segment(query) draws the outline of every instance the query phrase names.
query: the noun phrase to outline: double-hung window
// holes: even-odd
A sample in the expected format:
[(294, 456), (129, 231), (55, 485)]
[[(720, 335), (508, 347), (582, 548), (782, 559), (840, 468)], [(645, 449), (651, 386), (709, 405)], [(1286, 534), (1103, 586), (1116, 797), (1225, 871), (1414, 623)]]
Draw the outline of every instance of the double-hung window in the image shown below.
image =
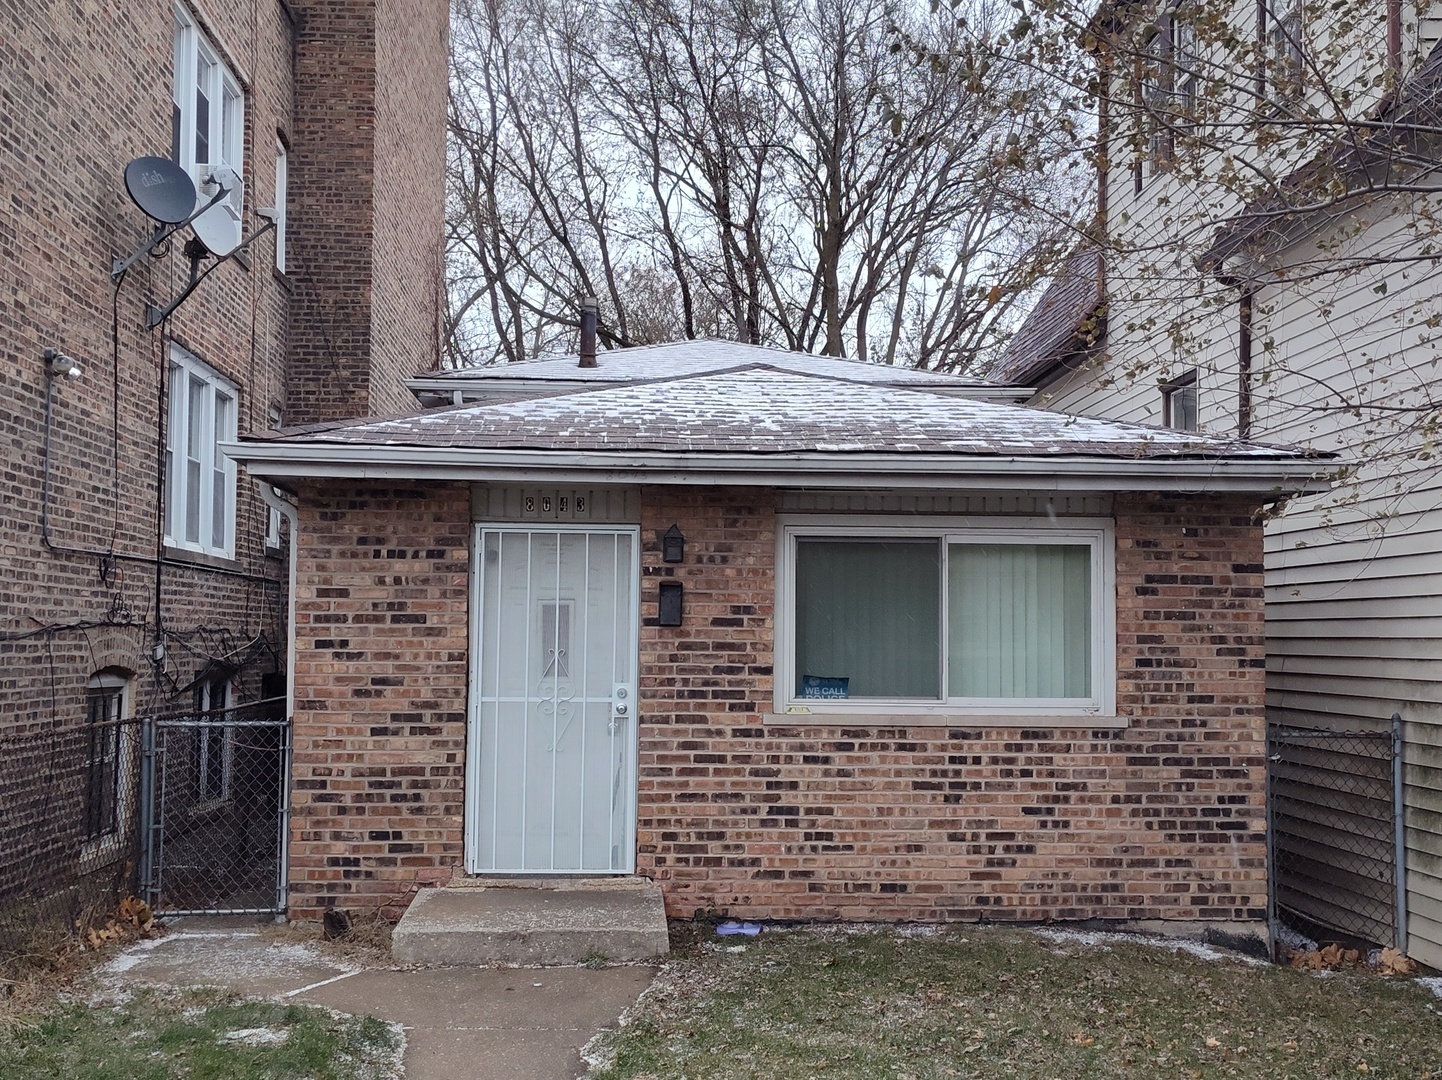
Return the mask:
[(166, 459), (167, 471), (166, 540), (171, 546), (227, 558), (233, 555), (236, 499), (236, 468), (234, 462), (219, 452), (217, 443), (236, 439), (238, 388), (176, 344), (171, 344), (169, 367), (169, 410)]
[(1303, 0), (1259, 0), (1258, 11), (1259, 35), (1263, 45), (1263, 82), (1266, 95), (1272, 102), (1280, 104), (1298, 98), (1302, 88), (1305, 56), (1303, 35), (1304, 27), (1304, 13)]
[(238, 223), (243, 209), (244, 95), (239, 81), (222, 60), (221, 54), (190, 13), (177, 5), (174, 9), (174, 59), (172, 130), (172, 156), (196, 182), (200, 202), (209, 202), (217, 192), (217, 181), (230, 190), (224, 205)]
[(1066, 523), (1011, 519), (984, 524), (906, 525), (795, 522), (783, 525), (777, 708), (782, 712), (931, 713), (1082, 716), (1114, 713), (1114, 657), (1113, 540), (1108, 522), (1090, 519)]

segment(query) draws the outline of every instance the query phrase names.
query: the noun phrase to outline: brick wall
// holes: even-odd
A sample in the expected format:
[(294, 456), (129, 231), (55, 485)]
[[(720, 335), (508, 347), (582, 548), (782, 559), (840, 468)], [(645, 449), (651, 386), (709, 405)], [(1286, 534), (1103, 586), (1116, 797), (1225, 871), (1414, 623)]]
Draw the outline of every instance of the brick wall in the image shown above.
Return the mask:
[[(674, 916), (712, 907), (740, 916), (833, 919), (1115, 918), (1260, 919), (1265, 900), (1261, 534), (1248, 500), (1117, 497), (1118, 710), (1132, 719), (1122, 731), (988, 730), (919, 726), (777, 725), (763, 721), (772, 708), (776, 498), (769, 490), (644, 489), (638, 869), (662, 883)], [(419, 883), (444, 880), (461, 865), (466, 648), (468, 506), (464, 486), (398, 488), (377, 484), (304, 493), (293, 903), (302, 915), (330, 905), (399, 909)], [(657, 626), (657, 582), (672, 574), (686, 583), (686, 625)], [(673, 522), (686, 534), (687, 558), (680, 566), (661, 562), (658, 536)]]
[[(271, 236), (211, 273), (161, 330), (144, 329), (146, 303), (168, 303), (188, 279), (183, 236), (133, 266), (117, 290), (109, 275), (112, 260), (139, 247), (152, 228), (123, 190), (123, 167), (137, 155), (170, 153), (174, 20), (169, 0), (106, 5), (0, 0), (0, 316), (0, 807), (0, 903), (72, 883), (80, 863), (80, 822), (86, 680), (106, 666), (131, 672), (134, 708), (164, 710), (194, 706), (193, 680), (213, 659), (240, 668), (240, 697), (258, 696), (260, 676), (284, 663), (285, 559), (263, 545), (267, 511), (246, 476), (239, 480), (235, 559), (219, 561), (165, 551), (157, 580), (157, 451), (168, 338), (240, 386), (239, 431), (264, 430), (271, 407), (287, 410), (287, 356), (294, 324), (341, 341), (345, 370), (325, 368), (349, 394), (348, 374), (364, 369), (366, 395), (345, 398), (361, 413), (374, 401), (387, 411), (407, 404), (397, 349), (426, 367), (434, 353), (435, 307), (404, 300), (386, 324), (387, 346), (372, 383), (369, 338), (346, 336), (374, 290), (341, 251), (306, 237), (305, 176), (294, 169), (297, 156), (321, 172), (323, 209), (368, 246), (389, 230), (403, 229), (405, 251), (439, 243), (445, 74), (445, 4), (437, 0), (394, 0), (393, 6), (424, 28), (394, 44), (388, 112), (408, 124), (419, 148), (406, 176), (418, 185), (410, 206), (385, 207), (381, 223), (376, 200), (406, 200), (403, 183), (360, 200), (340, 182), (323, 186), (347, 137), (375, 123), (362, 112), (333, 127), (313, 121), (315, 102), (349, 98), (351, 68), (307, 68), (305, 123), (298, 122), (293, 70), (299, 24), (352, 5), (248, 0), (209, 0), (196, 6), (205, 30), (245, 87), (245, 230), (262, 225), (252, 211), (275, 202), (275, 140), (290, 145), (292, 210), (301, 201), (289, 238), (290, 275), (276, 274)], [(55, 385), (50, 510), (53, 549), (41, 539), (42, 467), (46, 380), (41, 351), (56, 346), (82, 363), (84, 377)], [(414, 259), (381, 258), (387, 274), (409, 273)], [(150, 659), (158, 635), (169, 652), (158, 672)], [(330, 25), (344, 53), (351, 26), (338, 22)]]
[(461, 858), (467, 659), (469, 492), (465, 485), (408, 488), (368, 485), (354, 489), (308, 488), (303, 491), (297, 590), (297, 647), (291, 847), (291, 915), (297, 918), (315, 917), (326, 906), (399, 914), (418, 886), (448, 879)]
[[(833, 919), (1106, 918), (1261, 919), (1265, 906), (1262, 537), (1246, 502), (1117, 498), (1118, 704), (1133, 720), (1124, 731), (974, 730), (913, 726), (767, 725), (761, 717), (771, 710), (775, 532), (771, 504), (758, 494), (738, 492), (713, 503), (711, 493), (650, 490), (644, 500), (643, 679), (638, 842), (640, 871), (662, 882), (672, 915), (713, 907), (737, 916)], [(686, 581), (687, 626), (656, 627), (654, 578), (672, 572)], [(688, 537), (687, 563), (675, 568), (661, 564), (654, 537), (674, 520)]]
[[(203, 666), (219, 656), (239, 668), (242, 694), (256, 695), (260, 676), (283, 656), (284, 560), (264, 549), (265, 510), (250, 483), (240, 481), (235, 558), (221, 565), (167, 554), (157, 591), (157, 443), (167, 334), (241, 387), (239, 430), (264, 428), (267, 407), (283, 402), (284, 355), (290, 291), (273, 276), (270, 239), (212, 273), (160, 331), (143, 328), (146, 302), (167, 303), (185, 283), (189, 265), (179, 240), (133, 266), (117, 290), (109, 275), (113, 258), (138, 248), (152, 228), (123, 189), (123, 167), (134, 156), (170, 152), (174, 19), (169, 2), (96, 6), (0, 0), (0, 68), (5, 94), (0, 120), (0, 381), (0, 807), (0, 903), (74, 885), (79, 870), (86, 744), (83, 734), (86, 680), (104, 667), (131, 672), (133, 709), (184, 708), (194, 702), (190, 685)], [(275, 131), (287, 128), (292, 110), (290, 21), (275, 0), (204, 4), (207, 30), (247, 85), (246, 228), (260, 224), (248, 211), (273, 200)], [(41, 537), (46, 378), (41, 352), (56, 347), (81, 362), (83, 376), (54, 386), (51, 515), (52, 548)], [(159, 673), (150, 659), (157, 634), (165, 638), (169, 656)]]
[(294, 277), (302, 284), (293, 311), (288, 415), (295, 424), (412, 411), (417, 406), (402, 380), (435, 366), (439, 353), (440, 267), (443, 209), (448, 7), (443, 0), (295, 0), (300, 17), (296, 54), (296, 144), (290, 158)]

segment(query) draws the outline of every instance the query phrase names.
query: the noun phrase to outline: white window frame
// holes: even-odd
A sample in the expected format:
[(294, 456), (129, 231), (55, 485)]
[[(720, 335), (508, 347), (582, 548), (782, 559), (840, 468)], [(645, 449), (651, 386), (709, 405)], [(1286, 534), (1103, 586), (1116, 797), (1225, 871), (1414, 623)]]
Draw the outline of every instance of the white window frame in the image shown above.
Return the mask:
[(286, 270), (286, 257), (288, 182), (288, 151), (284, 142), (277, 136), (276, 147), (275, 209), (276, 215), (274, 251), (275, 250), (275, 269), (283, 274)]
[[(1007, 517), (925, 518), (900, 516), (886, 519), (810, 515), (778, 517), (777, 585), (774, 696), (777, 715), (835, 714), (839, 720), (849, 716), (901, 716), (1033, 718), (1040, 717), (1104, 719), (1116, 716), (1116, 635), (1115, 532), (1111, 519)], [(1010, 544), (1085, 544), (1091, 548), (1092, 588), (1091, 632), (1093, 647), (1091, 667), (1092, 696), (1086, 699), (940, 698), (930, 701), (872, 698), (843, 700), (796, 697), (795, 587), (798, 538), (936, 539), (942, 550), (940, 613), (942, 678), (945, 691), (949, 595), (945, 551), (947, 543)]]
[[(128, 842), (136, 792), (126, 780), (132, 776), (135, 750), (133, 724), (119, 724), (114, 769), (115, 827), (112, 831), (82, 836), (81, 867), (91, 868), (103, 865), (117, 856)], [(132, 678), (114, 669), (106, 669), (93, 674), (87, 682), (85, 700), (87, 729), (91, 697), (97, 693), (119, 697), (115, 720), (129, 720), (132, 692)], [(87, 797), (89, 771), (94, 765), (87, 753)], [(82, 823), (88, 815), (88, 807), (82, 806)]]
[[(203, 723), (196, 726), (196, 806), (207, 808), (225, 803), (230, 798), (234, 760), (234, 748), (231, 723), (223, 722)], [(217, 677), (201, 682), (198, 693), (198, 710), (202, 715), (214, 711), (227, 712), (232, 706), (235, 686), (229, 677)], [(218, 730), (222, 734), (221, 759), (218, 763), (211, 760), (210, 749), (210, 736)], [(215, 794), (207, 794), (207, 781), (218, 767), (219, 792)]]
[[(279, 550), (282, 545), (282, 515), (275, 507), (267, 504), (266, 509), (266, 529), (264, 539), (266, 549)], [(267, 411), (267, 422), (270, 430), (278, 430), (283, 424), (282, 414), (278, 408), (272, 407)]]
[[(198, 205), (208, 202), (216, 192), (209, 179), (214, 166), (228, 166), (237, 178), (244, 178), (245, 94), (241, 83), (195, 18), (182, 5), (174, 4), (173, 105), (178, 115), (173, 148), (180, 152), (177, 161), (197, 185)], [(206, 96), (210, 104), (207, 130), (208, 162), (197, 161), (198, 96), (203, 66)], [(243, 185), (236, 182), (224, 204), (235, 221), (239, 222), (243, 212)]]
[[(169, 407), (166, 447), (166, 486), (165, 543), (171, 547), (226, 558), (233, 558), (236, 521), (237, 468), (233, 460), (219, 453), (218, 442), (236, 440), (239, 409), (239, 388), (177, 344), (170, 343), (167, 388)], [(188, 502), (186, 492), (187, 470), (179, 467), (189, 442), (189, 389), (192, 381), (199, 381), (208, 387), (200, 420), (201, 432), (198, 448), (200, 470), (198, 540), (185, 537)], [(224, 536), (215, 537), (212, 523), (217, 472), (224, 486), (225, 514)], [(218, 431), (216, 417), (217, 398), (230, 400), (229, 418)]]
[[(1172, 430), (1196, 432), (1201, 430), (1200, 403), (1200, 385), (1199, 374), (1196, 369), (1191, 369), (1174, 379), (1160, 385), (1162, 396), (1162, 426)], [(1191, 425), (1184, 425), (1178, 415), (1178, 401), (1185, 395), (1191, 395)]]

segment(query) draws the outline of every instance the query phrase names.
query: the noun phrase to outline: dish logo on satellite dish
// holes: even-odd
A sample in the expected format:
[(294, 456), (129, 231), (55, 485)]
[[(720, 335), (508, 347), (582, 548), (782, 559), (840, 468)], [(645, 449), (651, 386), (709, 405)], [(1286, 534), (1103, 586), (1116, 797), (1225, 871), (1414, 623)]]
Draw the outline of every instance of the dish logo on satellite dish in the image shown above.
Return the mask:
[(224, 257), (236, 249), (240, 242), (242, 229), (241, 210), (243, 203), (243, 182), (233, 169), (224, 164), (204, 167), (196, 205), (208, 204), (223, 188), (227, 194), (221, 201), (195, 218), (191, 224), (199, 240), (213, 255)]

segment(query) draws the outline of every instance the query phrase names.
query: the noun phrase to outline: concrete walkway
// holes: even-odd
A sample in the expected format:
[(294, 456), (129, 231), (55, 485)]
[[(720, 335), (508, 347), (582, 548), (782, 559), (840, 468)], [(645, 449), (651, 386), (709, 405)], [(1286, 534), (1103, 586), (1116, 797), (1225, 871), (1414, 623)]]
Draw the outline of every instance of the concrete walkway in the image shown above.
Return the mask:
[(373, 1016), (400, 1024), (406, 1032), (405, 1073), (407, 1080), (452, 1080), (459, 1076), (484, 1080), (574, 1080), (586, 1071), (577, 1051), (600, 1029), (614, 1022), (651, 982), (656, 971), (650, 967), (576, 968), (393, 968), (365, 963), (307, 941), (299, 941), (236, 922), (185, 920), (164, 937), (132, 946), (102, 967), (97, 976), (107, 988), (215, 986), (246, 995), (322, 1006), (349, 1013)]

